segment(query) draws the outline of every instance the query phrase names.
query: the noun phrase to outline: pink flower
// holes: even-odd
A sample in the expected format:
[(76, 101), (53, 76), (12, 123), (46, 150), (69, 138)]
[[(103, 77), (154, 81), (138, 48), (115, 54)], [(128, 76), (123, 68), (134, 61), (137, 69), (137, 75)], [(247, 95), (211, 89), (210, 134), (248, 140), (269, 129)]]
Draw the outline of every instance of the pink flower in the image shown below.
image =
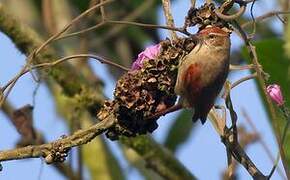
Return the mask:
[(131, 69), (134, 70), (136, 70), (141, 69), (141, 68), (143, 64), (144, 60), (153, 59), (157, 57), (160, 51), (161, 47), (161, 45), (159, 44), (155, 45), (153, 45), (146, 48), (145, 50), (138, 54), (138, 58), (136, 59), (132, 65)]
[(284, 101), (282, 93), (279, 85), (275, 84), (267, 86), (267, 92), (268, 94), (275, 103), (279, 106), (283, 105), (284, 103)]

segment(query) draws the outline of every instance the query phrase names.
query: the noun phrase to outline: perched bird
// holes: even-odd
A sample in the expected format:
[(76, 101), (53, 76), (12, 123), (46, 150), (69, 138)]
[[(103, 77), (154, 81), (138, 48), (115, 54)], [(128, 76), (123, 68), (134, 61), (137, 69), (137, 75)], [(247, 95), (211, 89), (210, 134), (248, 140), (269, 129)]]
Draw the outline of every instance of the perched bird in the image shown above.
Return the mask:
[(179, 102), (182, 106), (182, 107), (194, 109), (193, 122), (196, 122), (199, 118), (204, 125), (208, 114), (213, 105), (215, 100), (222, 88), (229, 71), (230, 43), (230, 33), (227, 31), (215, 26), (213, 27), (207, 27), (196, 34), (197, 42), (196, 46), (179, 62), (177, 81), (175, 87), (175, 93), (181, 97)]

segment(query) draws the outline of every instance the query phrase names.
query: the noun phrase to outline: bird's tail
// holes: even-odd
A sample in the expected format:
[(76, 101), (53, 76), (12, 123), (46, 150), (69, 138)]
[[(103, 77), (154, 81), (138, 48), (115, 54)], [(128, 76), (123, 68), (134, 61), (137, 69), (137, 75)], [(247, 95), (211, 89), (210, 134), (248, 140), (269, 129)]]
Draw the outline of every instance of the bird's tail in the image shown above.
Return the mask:
[(194, 123), (197, 122), (200, 118), (201, 123), (204, 124), (206, 122), (207, 118), (207, 113), (206, 115), (202, 115), (199, 111), (195, 111), (193, 117), (192, 116), (192, 120)]

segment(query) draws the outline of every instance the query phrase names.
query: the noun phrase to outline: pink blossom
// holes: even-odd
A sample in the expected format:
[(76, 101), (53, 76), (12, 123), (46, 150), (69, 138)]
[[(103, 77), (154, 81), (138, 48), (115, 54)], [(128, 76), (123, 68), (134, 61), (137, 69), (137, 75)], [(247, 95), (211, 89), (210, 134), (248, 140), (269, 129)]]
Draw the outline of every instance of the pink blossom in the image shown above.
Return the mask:
[(275, 84), (274, 84), (267, 86), (267, 92), (268, 94), (275, 103), (279, 106), (283, 105), (284, 103), (284, 101), (282, 93), (279, 85)]
[(141, 68), (143, 64), (144, 60), (153, 59), (157, 57), (160, 51), (161, 47), (161, 45), (159, 44), (155, 45), (153, 45), (146, 48), (145, 50), (138, 54), (138, 58), (136, 59), (132, 65), (131, 69), (134, 70), (136, 70), (141, 69)]

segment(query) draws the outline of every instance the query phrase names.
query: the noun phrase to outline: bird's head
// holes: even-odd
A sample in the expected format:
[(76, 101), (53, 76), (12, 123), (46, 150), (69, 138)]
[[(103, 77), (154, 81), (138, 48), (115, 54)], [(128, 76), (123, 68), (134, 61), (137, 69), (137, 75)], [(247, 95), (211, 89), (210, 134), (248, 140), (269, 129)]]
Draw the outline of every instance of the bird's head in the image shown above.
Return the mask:
[(207, 45), (211, 47), (226, 47), (230, 46), (230, 31), (213, 26), (213, 27), (212, 26), (203, 29), (199, 31), (197, 35), (202, 42), (203, 42)]

